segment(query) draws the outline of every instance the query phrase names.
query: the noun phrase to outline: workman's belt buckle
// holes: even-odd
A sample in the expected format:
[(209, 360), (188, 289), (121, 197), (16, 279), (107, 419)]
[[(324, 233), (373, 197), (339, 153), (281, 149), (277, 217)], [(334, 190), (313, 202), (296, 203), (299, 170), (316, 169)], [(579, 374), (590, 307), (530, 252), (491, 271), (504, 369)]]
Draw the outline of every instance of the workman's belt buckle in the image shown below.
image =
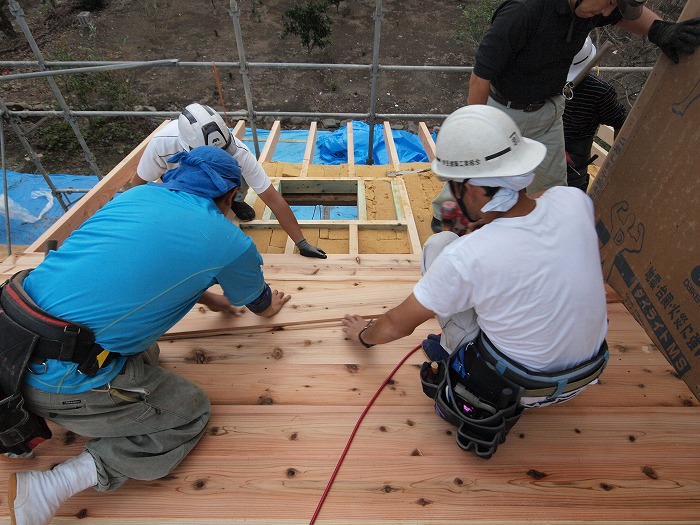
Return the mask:
[(534, 103), (531, 103), (522, 109), (523, 112), (534, 112), (539, 110), (544, 106), (545, 102), (538, 102)]

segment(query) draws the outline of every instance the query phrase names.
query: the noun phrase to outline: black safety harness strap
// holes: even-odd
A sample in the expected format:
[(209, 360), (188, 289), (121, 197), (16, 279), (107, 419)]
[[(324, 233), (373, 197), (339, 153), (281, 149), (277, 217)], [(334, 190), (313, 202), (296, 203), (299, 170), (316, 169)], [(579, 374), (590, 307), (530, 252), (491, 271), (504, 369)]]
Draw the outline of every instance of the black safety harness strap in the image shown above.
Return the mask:
[(36, 362), (44, 362), (48, 359), (53, 359), (77, 363), (79, 372), (88, 375), (93, 375), (112, 358), (110, 352), (96, 344), (92, 331), (85, 326), (54, 317), (38, 307), (22, 288), (22, 283), (31, 270), (25, 270), (16, 274), (2, 286), (0, 294), (0, 306), (10, 319), (38, 337), (32, 349), (31, 359)]

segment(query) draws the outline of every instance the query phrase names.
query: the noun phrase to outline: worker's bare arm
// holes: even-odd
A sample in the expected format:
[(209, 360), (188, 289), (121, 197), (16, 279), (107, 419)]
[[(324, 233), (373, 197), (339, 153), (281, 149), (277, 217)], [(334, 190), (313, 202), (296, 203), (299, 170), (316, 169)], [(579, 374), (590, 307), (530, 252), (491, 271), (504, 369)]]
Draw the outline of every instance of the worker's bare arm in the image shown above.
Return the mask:
[[(401, 304), (373, 321), (371, 325), (362, 334), (362, 340), (368, 344), (383, 344), (410, 335), (420, 325), (434, 316), (434, 312), (423, 307), (411, 293)], [(361, 316), (347, 314), (343, 320), (344, 330), (349, 339), (359, 342), (359, 333), (367, 326), (367, 321)]]
[(235, 316), (239, 316), (243, 314), (246, 308), (233, 306), (228, 299), (224, 295), (218, 294), (209, 291), (205, 291), (197, 302), (205, 306), (210, 310), (214, 312), (220, 312)]
[(289, 236), (295, 243), (303, 238), (302, 232), (297, 220), (285, 199), (280, 194), (273, 186), (269, 186), (266, 190), (259, 194), (259, 196), (275, 215), (279, 223)]
[(490, 81), (482, 78), (472, 72), (470, 77), (468, 99), (468, 105), (479, 104), (487, 104), (491, 85)]

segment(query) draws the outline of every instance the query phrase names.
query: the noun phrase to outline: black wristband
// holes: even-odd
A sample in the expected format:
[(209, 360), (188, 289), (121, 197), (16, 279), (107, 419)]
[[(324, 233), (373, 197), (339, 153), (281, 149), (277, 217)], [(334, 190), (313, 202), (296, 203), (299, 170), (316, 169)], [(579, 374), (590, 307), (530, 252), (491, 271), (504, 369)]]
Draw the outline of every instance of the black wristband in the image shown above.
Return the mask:
[(364, 341), (362, 337), (363, 332), (368, 329), (371, 325), (372, 324), (372, 320), (370, 320), (366, 325), (358, 334), (358, 339), (361, 344), (366, 348), (370, 348), (376, 345), (373, 344), (369, 344)]

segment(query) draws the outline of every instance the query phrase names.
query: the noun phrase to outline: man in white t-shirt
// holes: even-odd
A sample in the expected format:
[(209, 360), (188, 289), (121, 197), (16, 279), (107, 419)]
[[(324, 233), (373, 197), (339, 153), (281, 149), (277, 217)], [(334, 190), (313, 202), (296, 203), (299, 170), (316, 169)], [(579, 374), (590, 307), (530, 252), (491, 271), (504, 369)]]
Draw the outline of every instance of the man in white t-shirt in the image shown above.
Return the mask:
[(243, 177), (241, 187), (231, 208), (238, 218), (243, 221), (249, 221), (255, 218), (255, 212), (244, 200), (249, 186), (271, 210), (279, 223), (295, 243), (301, 255), (308, 257), (327, 258), (324, 251), (305, 240), (297, 220), (288, 204), (272, 185), (269, 178), (260, 164), (246, 145), (232, 134), (219, 114), (208, 106), (196, 103), (187, 106), (181, 113), (178, 119), (167, 124), (151, 139), (144, 152), (137, 167), (137, 172), (130, 181), (131, 187), (158, 180), (168, 170), (174, 168), (178, 164), (168, 162), (170, 158), (177, 153), (205, 145), (215, 146), (224, 149), (239, 163)]
[[(431, 360), (440, 361), (472, 341), (488, 344), (500, 363), (500, 369), (517, 368), (526, 370), (546, 386), (549, 378), (595, 359), (604, 344), (607, 324), (606, 301), (591, 199), (575, 188), (553, 187), (536, 200), (527, 197), (525, 189), (532, 180), (533, 171), (545, 156), (546, 148), (540, 143), (523, 137), (512, 119), (498, 109), (483, 105), (472, 105), (458, 109), (446, 119), (438, 136), (432, 170), (440, 180), (448, 183), (456, 201), (476, 229), (462, 238), (451, 232), (441, 232), (429, 238), (423, 252), (424, 275), (404, 302), (368, 324), (359, 316), (347, 315), (344, 320), (346, 335), (367, 347), (407, 336), (428, 319), (436, 317), (443, 330), (441, 337), (431, 336), (422, 344)], [(572, 398), (598, 375), (588, 373), (584, 378), (594, 375), (589, 381), (561, 383), (544, 396), (530, 395), (543, 390), (525, 388), (518, 402), (521, 407), (537, 406)]]

